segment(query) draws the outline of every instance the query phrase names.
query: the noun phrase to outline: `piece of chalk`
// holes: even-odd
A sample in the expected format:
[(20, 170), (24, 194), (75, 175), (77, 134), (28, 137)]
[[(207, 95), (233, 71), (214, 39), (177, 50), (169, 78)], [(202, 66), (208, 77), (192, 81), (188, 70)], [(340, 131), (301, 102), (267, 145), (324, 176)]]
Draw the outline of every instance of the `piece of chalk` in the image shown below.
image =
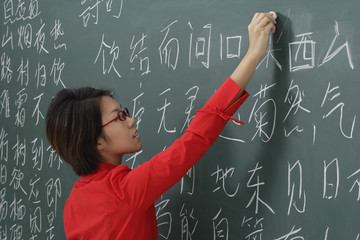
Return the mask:
[(273, 11), (268, 12), (271, 14), (272, 14), (273, 17), (276, 21), (277, 17), (277, 14)]

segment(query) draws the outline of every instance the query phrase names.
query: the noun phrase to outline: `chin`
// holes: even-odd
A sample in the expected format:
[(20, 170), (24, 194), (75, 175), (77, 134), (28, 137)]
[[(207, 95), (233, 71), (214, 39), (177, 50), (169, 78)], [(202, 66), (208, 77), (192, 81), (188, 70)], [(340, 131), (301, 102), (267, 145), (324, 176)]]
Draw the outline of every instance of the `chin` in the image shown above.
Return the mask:
[(137, 151), (135, 152), (137, 152), (141, 150), (142, 150), (142, 145), (141, 143)]
[(142, 151), (142, 144), (139, 145), (141, 146), (139, 146), (132, 151), (131, 153), (135, 153), (140, 151), (141, 149)]

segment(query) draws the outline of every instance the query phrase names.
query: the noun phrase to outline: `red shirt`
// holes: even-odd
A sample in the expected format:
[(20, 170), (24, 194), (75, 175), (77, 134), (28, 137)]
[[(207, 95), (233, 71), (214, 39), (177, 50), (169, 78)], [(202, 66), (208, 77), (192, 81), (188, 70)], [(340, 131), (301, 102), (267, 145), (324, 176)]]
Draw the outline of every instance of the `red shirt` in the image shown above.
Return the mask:
[(154, 205), (155, 201), (171, 187), (178, 182), (212, 145), (228, 121), (248, 96), (247, 92), (227, 109), (226, 108), (240, 90), (239, 86), (229, 78), (224, 83), (207, 102), (203, 108), (195, 115), (189, 127), (182, 136), (164, 151), (156, 155), (149, 161), (145, 162), (133, 170), (125, 165), (117, 166), (102, 162), (95, 173), (81, 177), (75, 184), (65, 206), (64, 213), (64, 224), (66, 236), (70, 240), (80, 239), (85, 240), (95, 239), (124, 240), (153, 240), (158, 239), (157, 225)]

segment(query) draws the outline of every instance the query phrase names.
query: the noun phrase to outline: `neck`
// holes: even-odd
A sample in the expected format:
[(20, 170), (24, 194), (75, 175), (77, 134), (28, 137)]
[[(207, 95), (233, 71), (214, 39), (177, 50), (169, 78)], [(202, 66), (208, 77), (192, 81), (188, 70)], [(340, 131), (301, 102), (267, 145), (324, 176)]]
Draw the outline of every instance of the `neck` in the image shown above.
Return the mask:
[(103, 157), (102, 161), (105, 162), (112, 164), (117, 166), (122, 164), (122, 157), (123, 155), (119, 156), (103, 156)]

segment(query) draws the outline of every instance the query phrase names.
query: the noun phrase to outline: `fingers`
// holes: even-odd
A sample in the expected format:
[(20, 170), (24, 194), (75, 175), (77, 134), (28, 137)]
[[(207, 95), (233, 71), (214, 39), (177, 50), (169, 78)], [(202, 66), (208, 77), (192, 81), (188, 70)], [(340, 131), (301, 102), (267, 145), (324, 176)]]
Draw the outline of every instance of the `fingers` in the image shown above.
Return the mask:
[(256, 13), (248, 27), (249, 35), (249, 48), (248, 52), (253, 56), (262, 58), (261, 57), (265, 54), (268, 44), (269, 38), (269, 31), (275, 32), (276, 27), (275, 26), (276, 22), (271, 13)]
[(272, 22), (274, 24), (276, 24), (276, 20), (274, 19), (272, 14), (270, 13), (255, 13), (252, 21), (257, 24), (260, 22), (265, 18), (266, 18)]
[(251, 22), (250, 25), (252, 25), (256, 26), (260, 28), (263, 28), (269, 31), (271, 30), (274, 34), (276, 28), (275, 25), (277, 23), (275, 19), (273, 17), (271, 13), (255, 13)]
[(272, 20), (271, 22), (268, 17), (264, 17), (259, 24), (259, 27), (268, 30), (266, 31), (270, 31), (271, 30), (273, 34), (275, 32), (276, 26), (275, 28), (275, 24)]

